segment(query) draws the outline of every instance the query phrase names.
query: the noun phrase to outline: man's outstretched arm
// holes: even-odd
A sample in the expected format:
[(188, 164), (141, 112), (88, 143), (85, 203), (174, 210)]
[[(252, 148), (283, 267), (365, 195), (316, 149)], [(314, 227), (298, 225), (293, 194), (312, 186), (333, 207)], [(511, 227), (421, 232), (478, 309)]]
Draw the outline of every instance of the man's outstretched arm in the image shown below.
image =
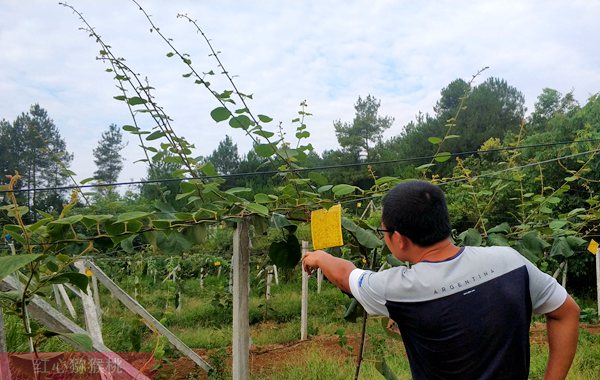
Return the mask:
[(320, 268), (327, 279), (344, 292), (350, 293), (349, 278), (350, 274), (356, 267), (352, 262), (339, 258), (333, 256), (323, 251), (320, 250), (306, 253), (302, 258), (303, 269), (309, 273), (314, 269)]
[(579, 331), (579, 321), (580, 309), (576, 302), (568, 295), (566, 300), (558, 309), (546, 314), (547, 322), (547, 337), (549, 345), (549, 359), (544, 380), (565, 379), (573, 360), (577, 347)]

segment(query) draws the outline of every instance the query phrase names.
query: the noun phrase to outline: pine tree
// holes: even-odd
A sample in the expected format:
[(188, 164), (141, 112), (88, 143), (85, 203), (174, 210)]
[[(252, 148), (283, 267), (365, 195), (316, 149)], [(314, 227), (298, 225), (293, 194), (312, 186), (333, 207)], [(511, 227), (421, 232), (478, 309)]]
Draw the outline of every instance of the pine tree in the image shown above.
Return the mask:
[(123, 167), (123, 158), (120, 153), (122, 149), (127, 145), (123, 143), (123, 137), (121, 132), (115, 124), (111, 124), (108, 130), (102, 133), (101, 138), (93, 152), (97, 169), (94, 173), (94, 176), (99, 183), (112, 183), (116, 182)]

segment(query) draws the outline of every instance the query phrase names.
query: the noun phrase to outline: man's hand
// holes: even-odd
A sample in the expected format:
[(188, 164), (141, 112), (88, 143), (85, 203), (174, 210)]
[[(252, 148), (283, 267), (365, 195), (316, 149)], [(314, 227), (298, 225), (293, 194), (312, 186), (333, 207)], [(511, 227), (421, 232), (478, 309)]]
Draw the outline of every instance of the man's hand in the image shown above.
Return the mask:
[(305, 253), (302, 257), (302, 264), (304, 271), (308, 273), (309, 275), (312, 274), (313, 270), (320, 268), (318, 262), (320, 256), (324, 254), (325, 255), (330, 255), (325, 252), (321, 250), (316, 251), (310, 252)]
[(321, 250), (319, 250), (312, 252), (308, 252), (302, 256), (302, 265), (304, 270), (310, 274), (315, 269), (321, 269), (325, 277), (337, 287), (346, 293), (350, 293), (349, 280), (350, 273), (356, 268), (352, 262), (333, 256)]

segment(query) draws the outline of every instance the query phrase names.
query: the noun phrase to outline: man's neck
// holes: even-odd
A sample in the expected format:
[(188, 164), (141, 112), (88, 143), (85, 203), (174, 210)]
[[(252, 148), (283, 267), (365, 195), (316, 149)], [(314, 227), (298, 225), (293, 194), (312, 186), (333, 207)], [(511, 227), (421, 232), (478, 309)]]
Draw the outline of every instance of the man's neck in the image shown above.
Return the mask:
[(414, 260), (413, 264), (424, 261), (433, 262), (439, 262), (444, 261), (454, 256), (459, 252), (460, 248), (454, 245), (450, 239), (446, 239), (427, 247), (421, 247), (415, 246), (415, 250), (413, 256), (415, 260)]

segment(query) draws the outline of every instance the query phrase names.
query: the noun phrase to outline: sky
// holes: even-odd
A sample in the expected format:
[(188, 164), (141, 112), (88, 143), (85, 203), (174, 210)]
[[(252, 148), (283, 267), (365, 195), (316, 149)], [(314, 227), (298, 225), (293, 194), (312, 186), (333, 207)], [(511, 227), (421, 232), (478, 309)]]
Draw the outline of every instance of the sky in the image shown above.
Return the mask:
[[(600, 0), (494, 0), (466, 1), (350, 0), (262, 1), (138, 0), (157, 25), (181, 52), (189, 53), (196, 71), (218, 71), (206, 43), (189, 22), (177, 17), (181, 12), (196, 20), (211, 41), (241, 92), (254, 95), (248, 106), (254, 113), (272, 116), (271, 130), (280, 124), (292, 142), (299, 104), (305, 100), (312, 115), (305, 120), (311, 135), (310, 141), (318, 152), (338, 148), (333, 121), (351, 122), (357, 98), (372, 95), (381, 100), (380, 114), (396, 118), (385, 138), (401, 134), (402, 128), (420, 112), (431, 113), (442, 89), (456, 78), (470, 79), (480, 68), (490, 66), (474, 83), (480, 83), (490, 76), (504, 79), (524, 94), (529, 112), (533, 109), (537, 97), (546, 86), (564, 93), (571, 91), (581, 104), (600, 90), (600, 34)], [(111, 75), (104, 71), (107, 64), (96, 59), (100, 47), (81, 29), (82, 23), (72, 11), (51, 0), (0, 0), (0, 118), (11, 122), (34, 103), (39, 103), (54, 121), (74, 158), (71, 168), (80, 180), (92, 176), (95, 169), (93, 151), (109, 124), (132, 124), (127, 107), (112, 97), (119, 94)], [(155, 99), (172, 119), (174, 131), (196, 145), (195, 155), (209, 155), (228, 133), (244, 154), (253, 144), (247, 136), (223, 123), (217, 124), (210, 118), (210, 111), (219, 105), (207, 90), (181, 75), (189, 71), (180, 60), (165, 56), (171, 50), (161, 41), (133, 2), (126, 0), (71, 0), (67, 3), (79, 10), (113, 51), (154, 87)], [(135, 137), (125, 132), (124, 167), (119, 180), (139, 180), (146, 172), (142, 151)], [(219, 91), (232, 88), (215, 76), (212, 87)], [(144, 118), (142, 127), (149, 130), (154, 125)]]

